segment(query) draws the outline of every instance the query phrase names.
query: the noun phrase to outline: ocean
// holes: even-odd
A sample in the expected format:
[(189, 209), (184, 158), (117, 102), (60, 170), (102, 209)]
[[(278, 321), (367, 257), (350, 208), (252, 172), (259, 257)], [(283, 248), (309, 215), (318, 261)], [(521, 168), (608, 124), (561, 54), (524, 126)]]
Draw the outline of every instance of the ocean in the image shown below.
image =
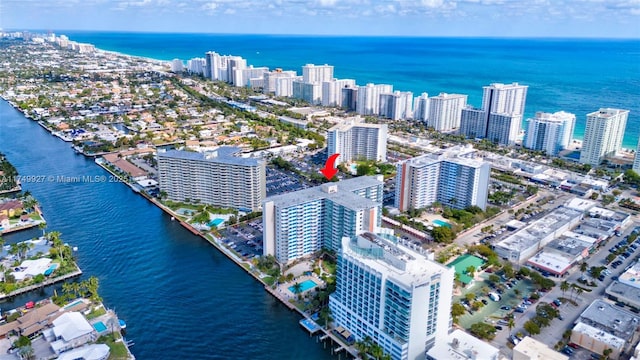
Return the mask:
[(334, 65), (335, 77), (355, 79), (360, 86), (370, 82), (392, 84), (395, 90), (412, 91), (416, 97), (424, 91), (434, 96), (441, 92), (468, 94), (468, 103), (477, 107), (481, 106), (482, 86), (496, 82), (509, 83), (516, 82), (529, 86), (525, 111), (525, 119), (534, 115), (536, 111), (553, 112), (562, 110), (576, 114), (577, 121), (574, 137), (582, 140), (587, 114), (603, 107), (630, 109), (623, 146), (636, 149), (640, 130), (640, 40), (584, 39), (431, 38), (411, 37), (353, 37), (319, 36), (188, 34), (61, 31), (73, 40), (95, 44), (98, 48), (162, 60), (180, 59), (184, 61), (194, 57), (204, 57), (205, 51), (215, 51), (221, 54), (238, 55), (247, 59), (248, 64), (301, 72), (301, 67), (308, 63)]

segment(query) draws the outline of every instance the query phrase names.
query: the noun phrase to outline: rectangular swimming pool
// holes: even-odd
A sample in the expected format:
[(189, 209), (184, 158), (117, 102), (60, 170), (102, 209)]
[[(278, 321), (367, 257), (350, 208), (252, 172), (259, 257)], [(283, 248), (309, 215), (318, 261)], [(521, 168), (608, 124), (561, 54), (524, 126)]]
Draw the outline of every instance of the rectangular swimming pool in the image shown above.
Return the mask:
[(93, 325), (96, 331), (99, 333), (107, 330), (107, 328), (105, 324), (103, 322), (99, 321)]
[(436, 219), (432, 221), (435, 225), (442, 227), (442, 226), (446, 227), (451, 228), (451, 225), (448, 223), (444, 221), (437, 219)]
[[(300, 291), (301, 293), (311, 289), (317, 286), (318, 284), (313, 281), (309, 279), (299, 284), (302, 286)], [(293, 293), (295, 294), (294, 287), (295, 286), (291, 286), (287, 289)]]

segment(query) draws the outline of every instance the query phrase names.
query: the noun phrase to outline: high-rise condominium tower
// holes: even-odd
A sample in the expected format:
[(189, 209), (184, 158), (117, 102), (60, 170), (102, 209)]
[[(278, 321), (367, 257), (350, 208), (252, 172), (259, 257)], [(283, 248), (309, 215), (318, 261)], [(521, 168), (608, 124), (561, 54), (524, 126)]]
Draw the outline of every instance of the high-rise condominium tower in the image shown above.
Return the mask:
[(454, 270), (433, 261), (433, 254), (429, 255), (404, 245), (402, 240), (395, 238), (389, 230), (381, 234), (365, 233), (357, 237), (343, 238), (338, 260), (336, 283), (336, 291), (330, 295), (329, 305), (336, 326), (348, 330), (357, 341), (368, 337), (381, 346), (383, 350), (395, 360), (410, 360), (425, 359), (425, 352), (437, 342), (445, 341), (450, 327), (450, 314), (454, 275)]
[(627, 121), (629, 110), (625, 110), (608, 108), (602, 108), (598, 111), (587, 114), (587, 121), (585, 129), (584, 138), (580, 154), (580, 163), (598, 166), (606, 156), (614, 155), (621, 147)]

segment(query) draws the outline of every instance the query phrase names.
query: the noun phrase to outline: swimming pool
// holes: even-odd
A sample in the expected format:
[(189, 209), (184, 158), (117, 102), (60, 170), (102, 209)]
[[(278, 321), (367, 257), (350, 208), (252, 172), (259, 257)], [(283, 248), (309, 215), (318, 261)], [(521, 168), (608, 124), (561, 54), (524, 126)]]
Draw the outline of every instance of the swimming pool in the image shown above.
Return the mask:
[(52, 275), (50, 274), (57, 269), (58, 265), (57, 263), (53, 263), (55, 264), (51, 264), (51, 265), (44, 273), (45, 277), (46, 276)]
[[(301, 283), (299, 283), (301, 287), (300, 293), (304, 292), (313, 288), (317, 286), (318, 284), (313, 281), (308, 279)], [(295, 294), (294, 287), (295, 286), (291, 286), (287, 289), (293, 293)]]
[(65, 306), (64, 308), (67, 309), (71, 308), (79, 304), (83, 303), (83, 301), (82, 300), (78, 300), (70, 304)]
[(93, 325), (93, 326), (98, 333), (102, 332), (107, 330), (107, 328), (105, 324), (102, 322), (100, 321), (94, 324)]
[(215, 218), (217, 219), (214, 219), (208, 223), (209, 226), (213, 226), (217, 227), (219, 225), (224, 222), (224, 219), (219, 218)]
[(432, 221), (435, 225), (439, 226), (443, 226), (446, 227), (451, 228), (451, 225), (448, 223), (444, 221), (437, 219), (436, 219)]

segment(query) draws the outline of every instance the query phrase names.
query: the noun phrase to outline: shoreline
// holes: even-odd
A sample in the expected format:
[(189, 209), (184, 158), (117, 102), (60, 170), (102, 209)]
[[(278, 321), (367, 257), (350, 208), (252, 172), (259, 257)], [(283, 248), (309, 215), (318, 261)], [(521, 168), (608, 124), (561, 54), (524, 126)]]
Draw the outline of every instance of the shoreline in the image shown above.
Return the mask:
[[(119, 178), (122, 180), (122, 184), (126, 185), (136, 193), (140, 195), (172, 218), (179, 222), (179, 224), (194, 235), (199, 237), (211, 245), (242, 269), (255, 280), (259, 282), (267, 293), (271, 294), (275, 299), (279, 301), (291, 311), (297, 312), (304, 319), (308, 319), (312, 321), (311, 316), (299, 309), (297, 307), (278, 295), (278, 293), (262, 280), (258, 273), (255, 273), (253, 265), (249, 262), (241, 260), (232, 250), (227, 248), (221, 243), (221, 239), (211, 234), (204, 234), (185, 221), (179, 219), (179, 215), (156, 199), (143, 192), (133, 190), (131, 184), (119, 174), (113, 171), (100, 162), (94, 162), (100, 167), (110, 174)], [(337, 349), (346, 350), (352, 357), (357, 358), (357, 353), (352, 352), (351, 347), (346, 344), (341, 340), (330, 330), (320, 327), (319, 331), (323, 335), (318, 335), (323, 341), (329, 337), (333, 342), (339, 345)], [(330, 352), (335, 355), (334, 348)]]
[[(147, 34), (168, 35), (203, 35), (226, 36), (239, 36), (290, 37), (349, 38), (387, 38), (387, 36), (354, 36), (332, 35), (278, 34), (260, 34), (214, 33), (210, 34), (206, 33), (145, 33)], [(182, 54), (167, 57), (172, 59), (164, 60), (145, 55), (135, 55), (127, 53), (122, 50), (110, 50), (98, 47), (90, 40), (84, 43), (95, 46), (96, 52), (100, 52), (138, 59), (143, 59), (158, 64), (169, 65), (175, 58), (185, 63), (188, 59), (179, 57), (186, 55)], [(503, 40), (508, 41), (515, 40), (534, 41), (543, 40), (558, 40), (555, 38), (514, 38), (506, 37), (502, 38), (490, 37), (446, 37), (400, 36), (396, 37), (392, 36), (391, 38), (437, 39), (480, 40)], [(583, 125), (581, 134), (575, 134), (575, 129), (572, 140), (582, 141), (584, 136), (584, 131), (586, 127), (586, 113), (575, 115), (583, 120), (579, 120)], [(404, 90), (396, 89), (395, 84), (392, 84), (396, 90), (405, 91), (412, 91), (416, 97), (423, 92), (436, 94), (442, 92), (452, 93), (452, 91), (445, 91), (445, 89), (430, 91), (425, 89), (417, 90)], [(553, 112), (566, 109), (539, 109), (534, 111), (527, 117), (523, 117), (521, 127), (522, 130), (526, 130), (526, 120), (534, 115), (537, 111)], [(622, 150), (635, 151), (639, 142), (633, 139), (634, 143), (624, 144), (624, 136), (623, 139)], [(580, 41), (585, 40), (601, 41), (606, 40), (606, 38), (560, 38), (564, 40)], [(119, 32), (105, 31), (76, 31), (82, 33), (97, 33), (110, 34)], [(343, 78), (353, 79), (357, 76), (353, 74), (344, 74)], [(376, 81), (376, 83), (391, 83), (391, 79)], [(205, 56), (204, 52), (192, 56), (201, 58)], [(596, 111), (599, 107), (611, 107), (604, 104), (602, 106), (594, 107), (592, 111)], [(133, 34), (145, 34), (144, 32), (123, 32)], [(638, 39), (625, 38), (620, 40), (634, 41)], [(304, 60), (299, 63), (302, 65), (310, 62)], [(255, 67), (264, 66), (259, 64), (251, 64)], [(274, 65), (274, 69), (282, 66)], [(64, 29), (59, 34), (64, 35)], [(246, 58), (249, 54), (241, 55)], [(210, 51), (217, 51), (211, 48)], [(422, 83), (426, 85), (429, 83)]]

